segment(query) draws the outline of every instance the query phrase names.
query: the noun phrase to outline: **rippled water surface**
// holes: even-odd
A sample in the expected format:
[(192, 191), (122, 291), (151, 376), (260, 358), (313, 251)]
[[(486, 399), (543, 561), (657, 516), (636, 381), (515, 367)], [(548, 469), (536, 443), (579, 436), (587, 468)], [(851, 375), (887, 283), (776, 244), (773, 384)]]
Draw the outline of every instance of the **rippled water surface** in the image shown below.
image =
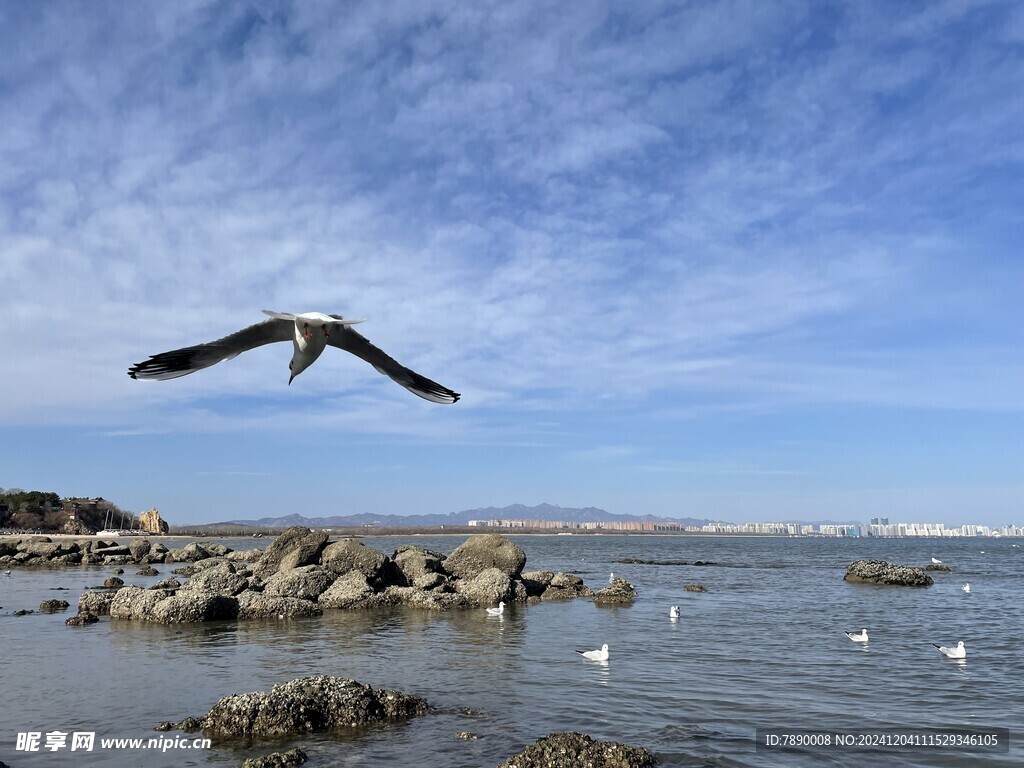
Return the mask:
[[(482, 609), (445, 613), (404, 609), (326, 613), (321, 619), (216, 623), (169, 627), (105, 619), (85, 629), (64, 626), (65, 614), (12, 617), (9, 612), (62, 596), (74, 605), (84, 588), (102, 582), (110, 568), (20, 571), (0, 582), (0, 760), (18, 766), (237, 765), (246, 757), (300, 745), (310, 756), (309, 766), (494, 766), (550, 731), (572, 729), (649, 748), (668, 766), (830, 765), (993, 766), (1024, 765), (1024, 749), (1012, 741), (1009, 753), (966, 753), (957, 751), (768, 753), (754, 751), (754, 728), (1017, 727), (1024, 721), (1021, 588), (1022, 551), (1009, 540), (875, 540), (604, 536), (513, 536), (528, 555), (527, 569), (575, 571), (595, 590), (607, 584), (609, 571), (634, 583), (640, 594), (633, 607), (598, 607), (587, 599), (507, 608), (503, 618), (487, 617)], [(339, 675), (425, 697), (436, 709), (427, 716), (377, 730), (245, 745), (217, 743), (209, 751), (30, 753), (14, 751), (17, 731), (95, 731), (98, 737), (147, 737), (158, 722), (203, 714), (223, 695), (259, 689), (310, 674)], [(864, 557), (922, 566), (934, 555), (956, 570), (933, 574), (936, 584), (926, 590), (847, 585), (841, 578), (850, 561)], [(366, 543), (388, 553), (406, 542), (449, 553), (462, 537), (365, 538)], [(615, 562), (623, 557), (712, 561), (711, 567), (628, 565)], [(930, 643), (954, 644), (963, 639), (969, 651), (965, 662), (944, 660)], [(572, 650), (611, 645), (609, 663), (587, 662)], [(170, 567), (158, 565), (159, 577), (122, 577), (143, 587), (167, 576)], [(842, 632), (867, 627), (869, 644), (853, 644)], [(683, 592), (684, 583), (705, 584), (705, 594)], [(667, 618), (671, 604), (681, 605), (681, 620)], [(477, 733), (478, 741), (457, 740), (460, 730)]]

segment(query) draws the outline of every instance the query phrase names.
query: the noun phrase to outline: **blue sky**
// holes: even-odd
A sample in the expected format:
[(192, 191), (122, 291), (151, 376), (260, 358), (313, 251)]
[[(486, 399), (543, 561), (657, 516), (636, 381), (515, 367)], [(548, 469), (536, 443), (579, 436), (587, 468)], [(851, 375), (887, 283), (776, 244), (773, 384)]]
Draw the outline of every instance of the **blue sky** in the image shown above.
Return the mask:
[[(1024, 523), (1024, 101), (1024, 5), (1012, 2), (736, 2), (713, 3), (375, 3), (6, 3), (0, 6), (0, 287), (0, 485), (106, 497), (133, 511), (156, 505), (173, 524), (281, 514), (434, 513), (518, 502), (602, 507), (614, 512), (750, 520), (890, 517), (910, 521)], [(405, 364), (464, 395), (454, 407), (420, 401), (354, 357), (329, 351), (289, 388), (286, 345), (268, 346), (184, 379), (152, 383), (132, 381), (125, 370), (150, 354), (213, 339), (260, 320), (261, 308), (366, 317), (360, 332)]]

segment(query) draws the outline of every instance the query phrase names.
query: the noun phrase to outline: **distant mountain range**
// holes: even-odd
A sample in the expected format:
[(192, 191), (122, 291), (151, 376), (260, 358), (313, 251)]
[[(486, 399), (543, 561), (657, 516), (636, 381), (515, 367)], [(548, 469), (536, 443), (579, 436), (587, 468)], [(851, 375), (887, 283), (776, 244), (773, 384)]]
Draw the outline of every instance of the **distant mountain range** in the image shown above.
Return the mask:
[(493, 507), (481, 508), (446, 514), (406, 515), (373, 515), (364, 513), (344, 516), (318, 517), (306, 517), (300, 514), (244, 520), (240, 519), (224, 521), (213, 525), (234, 525), (267, 528), (277, 528), (298, 525), (310, 527), (355, 527), (369, 525), (384, 527), (416, 527), (465, 526), (472, 520), (513, 519), (526, 519), (552, 521), (591, 522), (630, 521), (675, 523), (685, 525), (703, 525), (710, 522), (706, 519), (684, 518), (675, 519), (648, 515), (640, 516), (624, 514), (613, 514), (597, 507), (567, 508), (545, 503), (531, 507), (519, 503), (500, 508)]
[[(571, 508), (544, 503), (536, 506), (515, 504), (500, 508), (487, 507), (446, 514), (408, 515), (374, 515), (365, 513), (343, 516), (311, 517), (295, 514), (279, 517), (268, 517), (257, 519), (237, 519), (210, 524), (214, 526), (234, 525), (261, 528), (282, 528), (292, 526), (303, 526), (316, 528), (376, 526), (381, 527), (419, 527), (466, 526), (472, 520), (512, 519), (578, 522), (650, 522), (696, 526), (702, 526), (715, 521), (688, 517), (674, 518), (645, 515), (614, 514), (596, 507)], [(767, 522), (794, 523), (800, 525), (843, 524), (858, 525), (858, 521), (820, 521), (772, 520)]]

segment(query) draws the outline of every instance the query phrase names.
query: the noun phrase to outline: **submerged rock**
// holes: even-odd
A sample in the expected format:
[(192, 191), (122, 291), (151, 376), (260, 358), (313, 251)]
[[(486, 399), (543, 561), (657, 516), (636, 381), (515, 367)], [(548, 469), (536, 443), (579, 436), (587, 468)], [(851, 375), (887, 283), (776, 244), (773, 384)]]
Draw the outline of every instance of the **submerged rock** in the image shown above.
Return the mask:
[(50, 613), (67, 609), (70, 605), (68, 601), (57, 599), (52, 599), (41, 602), (39, 609), (41, 613)]
[(542, 600), (553, 600), (592, 596), (594, 594), (584, 583), (581, 577), (570, 574), (559, 572), (554, 575), (541, 595)]
[(615, 605), (632, 604), (638, 594), (636, 590), (627, 580), (620, 578), (616, 578), (609, 586), (594, 593), (593, 599), (596, 604)]
[(506, 760), (498, 768), (594, 768), (647, 768), (656, 765), (657, 761), (653, 754), (643, 748), (629, 746), (621, 743), (595, 741), (589, 735), (573, 732), (555, 732), (539, 740), (522, 752)]
[(847, 570), (843, 580), (853, 583), (866, 583), (888, 585), (920, 587), (933, 585), (933, 579), (921, 568), (896, 565), (884, 561), (870, 560), (859, 560), (852, 563)]
[(703, 593), (708, 591), (703, 585), (695, 583), (687, 584), (683, 587), (684, 591), (690, 592)]
[(276, 737), (362, 726), (425, 714), (428, 706), (425, 700), (395, 691), (373, 688), (350, 679), (327, 676), (311, 676), (276, 685), (268, 692), (260, 691), (223, 697), (204, 718), (189, 718), (175, 726), (185, 730), (202, 729), (205, 733), (231, 737), (236, 736)]
[(294, 748), (285, 752), (276, 752), (260, 757), (246, 759), (241, 765), (241, 768), (289, 768), (302, 765), (307, 761), (307, 754), (298, 748)]
[(154, 576), (159, 574), (158, 570), (149, 565), (146, 565), (138, 570), (135, 575), (144, 576)]
[(941, 572), (952, 572), (952, 568), (950, 566), (943, 564), (928, 564), (925, 568), (926, 571)]
[(89, 613), (80, 613), (72, 617), (68, 618), (64, 623), (68, 626), (84, 626), (90, 624), (99, 622), (99, 617)]
[(124, 581), (120, 578), (116, 576), (106, 578), (103, 584), (103, 588), (113, 589), (117, 589), (124, 586)]

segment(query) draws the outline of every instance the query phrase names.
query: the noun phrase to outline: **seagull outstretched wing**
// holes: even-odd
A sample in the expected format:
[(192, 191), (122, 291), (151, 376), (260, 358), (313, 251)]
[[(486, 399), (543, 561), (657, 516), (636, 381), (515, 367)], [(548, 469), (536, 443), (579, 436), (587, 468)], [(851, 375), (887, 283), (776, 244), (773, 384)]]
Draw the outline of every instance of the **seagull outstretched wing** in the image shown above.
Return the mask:
[(151, 356), (148, 360), (132, 366), (127, 373), (131, 378), (141, 380), (167, 380), (183, 376), (232, 358), (246, 351), (271, 343), (291, 340), (294, 333), (294, 323), (281, 319), (271, 319), (251, 326), (212, 342), (183, 348)]

